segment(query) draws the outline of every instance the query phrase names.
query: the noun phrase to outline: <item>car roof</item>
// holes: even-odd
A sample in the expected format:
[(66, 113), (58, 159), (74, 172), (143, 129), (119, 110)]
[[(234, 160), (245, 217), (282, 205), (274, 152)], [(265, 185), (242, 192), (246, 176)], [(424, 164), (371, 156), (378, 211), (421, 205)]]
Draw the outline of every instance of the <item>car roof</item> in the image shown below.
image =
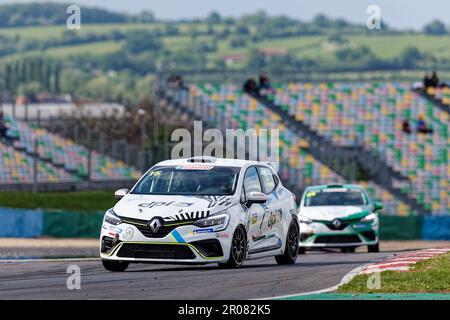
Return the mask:
[(163, 161), (156, 164), (158, 166), (162, 166), (185, 165), (193, 165), (218, 166), (226, 166), (243, 167), (251, 165), (258, 165), (271, 166), (267, 163), (256, 161), (237, 159), (232, 159), (209, 157), (193, 157), (189, 158), (177, 159), (167, 160)]
[(316, 190), (320, 190), (336, 188), (353, 189), (365, 190), (363, 186), (352, 184), (330, 184), (326, 185), (323, 185), (309, 186), (305, 189), (309, 191)]

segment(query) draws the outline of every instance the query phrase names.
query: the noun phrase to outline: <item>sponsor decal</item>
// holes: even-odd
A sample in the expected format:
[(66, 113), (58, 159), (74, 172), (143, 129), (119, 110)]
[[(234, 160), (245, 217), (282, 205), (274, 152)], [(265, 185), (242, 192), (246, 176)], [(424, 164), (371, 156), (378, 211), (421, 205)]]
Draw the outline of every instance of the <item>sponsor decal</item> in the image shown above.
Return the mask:
[(253, 215), (252, 213), (251, 220), (251, 224), (256, 224), (258, 220), (258, 216), (255, 212)]
[(131, 227), (127, 227), (129, 228), (126, 228), (124, 232), (121, 235), (122, 239), (125, 240), (131, 240), (133, 238), (134, 234), (133, 228)]
[(217, 238), (229, 238), (230, 236), (230, 234), (229, 233), (221, 232), (217, 232), (216, 235)]
[(114, 232), (119, 234), (122, 233), (123, 229), (115, 226), (109, 226), (109, 230), (113, 231)]
[(214, 167), (213, 166), (197, 165), (185, 165), (181, 166), (176, 166), (175, 169), (178, 170), (210, 170)]
[(138, 204), (139, 207), (146, 208), (150, 208), (162, 206), (169, 206), (186, 207), (192, 206), (195, 203), (185, 202), (177, 202), (173, 201), (167, 202), (160, 202), (155, 201), (148, 203), (144, 203)]
[(260, 235), (259, 233), (255, 235), (252, 235), (252, 240), (255, 242), (262, 240), (266, 238), (266, 236), (262, 235)]
[(209, 229), (199, 229), (193, 230), (193, 234), (198, 234), (211, 233), (215, 231), (211, 228), (207, 228)]
[(363, 223), (359, 224), (354, 224), (353, 227), (356, 228), (366, 228), (370, 227), (368, 224), (367, 222), (367, 224)]
[(259, 233), (255, 235), (252, 235), (252, 238), (254, 242), (260, 241), (265, 239), (269, 239), (275, 237), (276, 235), (272, 233), (271, 234), (263, 235), (262, 235)]
[(282, 210), (280, 209), (278, 209), (270, 213), (270, 215), (268, 219), (268, 228), (271, 229), (272, 229), (273, 226), (279, 222), (281, 222), (282, 218)]

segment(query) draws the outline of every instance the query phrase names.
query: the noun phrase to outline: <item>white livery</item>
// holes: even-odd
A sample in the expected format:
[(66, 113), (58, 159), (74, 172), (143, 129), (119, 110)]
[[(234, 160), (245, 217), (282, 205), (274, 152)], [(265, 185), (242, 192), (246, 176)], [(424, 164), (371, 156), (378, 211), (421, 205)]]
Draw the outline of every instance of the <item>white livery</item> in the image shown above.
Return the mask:
[(279, 264), (294, 264), (297, 258), (299, 239), (299, 229), (295, 199), (292, 193), (283, 186), (275, 170), (266, 163), (242, 160), (222, 159), (210, 157), (193, 157), (195, 158), (163, 161), (152, 167), (137, 183), (130, 191), (124, 189), (116, 191), (116, 197), (121, 199), (114, 207), (106, 212), (101, 231), (100, 256), (106, 269), (112, 271), (124, 271), (130, 263), (217, 263), (225, 267), (240, 267), (246, 259), (274, 256)]

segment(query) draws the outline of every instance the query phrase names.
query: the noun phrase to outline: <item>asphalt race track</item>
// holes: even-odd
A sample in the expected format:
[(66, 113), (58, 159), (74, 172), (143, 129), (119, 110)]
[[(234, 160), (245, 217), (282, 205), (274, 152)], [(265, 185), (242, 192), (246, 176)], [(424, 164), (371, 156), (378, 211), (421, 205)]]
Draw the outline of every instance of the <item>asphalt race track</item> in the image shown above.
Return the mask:
[[(23, 261), (0, 262), (0, 299), (177, 299), (181, 300), (192, 299), (246, 299), (263, 298), (319, 290), (337, 285), (344, 275), (359, 266), (394, 254), (389, 252), (371, 253), (326, 253), (314, 252), (299, 256), (297, 264), (290, 266), (278, 266), (273, 258), (249, 261), (241, 268), (232, 270), (219, 269), (216, 265), (192, 266), (137, 264), (131, 265), (126, 272), (118, 273), (109, 272), (103, 269), (100, 260), (46, 261), (33, 262)], [(70, 274), (66, 273), (69, 264), (80, 266), (81, 276), (81, 290), (68, 290), (66, 283)]]

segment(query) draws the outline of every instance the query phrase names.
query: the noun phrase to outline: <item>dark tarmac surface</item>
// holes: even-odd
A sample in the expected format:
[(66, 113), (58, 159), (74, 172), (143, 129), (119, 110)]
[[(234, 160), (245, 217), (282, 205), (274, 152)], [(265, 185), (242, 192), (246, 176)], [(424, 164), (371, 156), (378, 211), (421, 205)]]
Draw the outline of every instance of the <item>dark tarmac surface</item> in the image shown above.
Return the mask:
[[(291, 266), (278, 266), (273, 258), (247, 261), (242, 268), (229, 270), (218, 268), (216, 264), (199, 266), (190, 266), (151, 264), (131, 264), (127, 271), (120, 273), (115, 273), (104, 270), (100, 260), (4, 261), (0, 262), (0, 299), (174, 299), (179, 300), (196, 299), (253, 299), (315, 291), (331, 287), (339, 283), (343, 276), (354, 268), (392, 255), (392, 252), (369, 253), (334, 253), (312, 252), (299, 256), (296, 264)], [(66, 273), (69, 265), (78, 265), (81, 273), (81, 290), (71, 290), (67, 289), (67, 281), (71, 274)]]

